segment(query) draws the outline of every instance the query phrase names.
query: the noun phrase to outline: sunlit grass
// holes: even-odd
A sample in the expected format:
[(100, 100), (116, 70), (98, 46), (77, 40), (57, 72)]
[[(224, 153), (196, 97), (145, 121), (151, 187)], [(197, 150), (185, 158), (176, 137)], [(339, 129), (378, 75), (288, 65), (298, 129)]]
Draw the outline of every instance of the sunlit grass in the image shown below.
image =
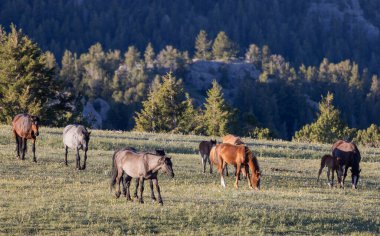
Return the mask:
[[(69, 167), (63, 165), (64, 153), (61, 134), (62, 129), (56, 128), (52, 129), (42, 128), (37, 144), (37, 164), (32, 163), (30, 152), (25, 161), (17, 160), (15, 156), (15, 146), (9, 126), (1, 126), (0, 131), (0, 233), (12, 235), (39, 234), (73, 235), (92, 234), (120, 235), (127, 234), (249, 234), (379, 234), (380, 216), (380, 171), (379, 149), (361, 149), (363, 157), (361, 177), (358, 190), (351, 190), (348, 183), (345, 189), (329, 189), (326, 184), (326, 172), (322, 173), (322, 181), (318, 183), (316, 179), (319, 166), (319, 156), (330, 151), (330, 145), (315, 145), (278, 141), (262, 141), (245, 139), (258, 157), (263, 174), (261, 191), (250, 191), (246, 180), (242, 179), (239, 183), (240, 189), (233, 188), (233, 176), (226, 179), (227, 189), (222, 189), (219, 177), (215, 172), (211, 175), (201, 173), (200, 157), (197, 153), (197, 147), (200, 140), (207, 140), (207, 137), (106, 131), (93, 131), (86, 171), (75, 171), (74, 151), (69, 152)], [(108, 187), (112, 153), (114, 149), (123, 146), (133, 146), (142, 150), (152, 150), (156, 148), (165, 148), (173, 159), (175, 179), (160, 173), (159, 181), (164, 202), (164, 207), (150, 200), (149, 185), (146, 183), (144, 195), (145, 205), (135, 202), (126, 202), (125, 198), (115, 199)]]

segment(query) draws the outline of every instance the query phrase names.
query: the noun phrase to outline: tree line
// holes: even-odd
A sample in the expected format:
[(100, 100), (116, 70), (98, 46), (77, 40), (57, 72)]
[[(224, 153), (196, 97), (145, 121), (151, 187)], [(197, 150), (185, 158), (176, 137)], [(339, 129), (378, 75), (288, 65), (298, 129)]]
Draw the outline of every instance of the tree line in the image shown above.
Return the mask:
[[(377, 129), (380, 92), (378, 76), (370, 74), (367, 69), (359, 70), (359, 65), (348, 60), (333, 64), (325, 58), (318, 67), (301, 65), (298, 69), (294, 67), (280, 55), (272, 54), (269, 47), (251, 44), (245, 52), (244, 63), (254, 65), (259, 74), (253, 77), (248, 77), (236, 84), (228, 78), (216, 78), (207, 91), (200, 91), (190, 86), (189, 67), (195, 60), (208, 61), (218, 61), (226, 64), (236, 60), (238, 45), (229, 38), (225, 32), (219, 32), (215, 39), (210, 39), (206, 31), (201, 30), (194, 41), (195, 55), (191, 58), (188, 52), (179, 50), (169, 44), (157, 53), (152, 44), (148, 43), (143, 54), (134, 46), (130, 46), (124, 54), (118, 50), (105, 51), (99, 42), (90, 47), (88, 52), (80, 54), (66, 50), (59, 66), (56, 60), (54, 54), (48, 51), (44, 52), (20, 30), (12, 25), (8, 33), (1, 27), (0, 36), (0, 80), (2, 84), (0, 94), (1, 105), (0, 116), (1, 122), (8, 123), (13, 116), (20, 112), (28, 112), (41, 116), (46, 125), (62, 125), (68, 122), (86, 122), (81, 113), (84, 102), (100, 97), (111, 105), (104, 128), (161, 132), (172, 132), (220, 135), (229, 132), (259, 138), (303, 139), (309, 141), (327, 142), (326, 140), (313, 138), (310, 130), (319, 126), (304, 127), (305, 124), (311, 124), (324, 111), (318, 104), (324, 94), (341, 112), (338, 118), (349, 127), (361, 129), (358, 134), (363, 141)], [(336, 137), (345, 138), (354, 138), (354, 134), (345, 131), (340, 124), (335, 122), (332, 129), (344, 130)], [(233, 87), (239, 96), (223, 97), (223, 91), (229, 91)], [(334, 95), (334, 99), (329, 98), (329, 91)]]

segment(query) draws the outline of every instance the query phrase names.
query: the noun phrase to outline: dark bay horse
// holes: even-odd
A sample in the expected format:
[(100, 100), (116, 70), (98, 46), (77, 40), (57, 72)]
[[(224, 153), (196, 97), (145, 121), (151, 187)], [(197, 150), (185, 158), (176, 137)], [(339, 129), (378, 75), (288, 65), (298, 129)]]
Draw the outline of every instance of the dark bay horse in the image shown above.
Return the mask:
[[(332, 155), (328, 155), (328, 154), (322, 157), (319, 171), (318, 172), (318, 182), (324, 166), (328, 167), (327, 175), (328, 179), (328, 185), (331, 187), (333, 187), (334, 175), (334, 170), (337, 174), (338, 177), (338, 165), (339, 165), (336, 159)], [(330, 179), (330, 171), (332, 173), (331, 182)], [(338, 178), (338, 182), (340, 182), (339, 177)]]
[(337, 159), (338, 167), (338, 180), (340, 180), (340, 184), (343, 189), (344, 187), (344, 182), (347, 175), (347, 171), (350, 166), (351, 168), (352, 186), (353, 190), (357, 188), (357, 184), (359, 179), (361, 170), (359, 164), (361, 160), (361, 156), (359, 151), (357, 147), (354, 143), (350, 142), (346, 142), (342, 140), (339, 140), (333, 145), (332, 150), (332, 156)]
[(203, 169), (203, 173), (207, 172), (206, 171), (206, 164), (208, 161), (210, 168), (210, 173), (212, 173), (212, 166), (210, 160), (210, 153), (211, 149), (215, 144), (216, 146), (216, 140), (212, 140), (212, 139), (209, 141), (202, 141), (199, 145), (199, 152), (201, 156), (201, 158)]
[(110, 186), (111, 191), (115, 184), (117, 185), (117, 189), (115, 193), (117, 198), (121, 195), (120, 186), (120, 182), (124, 173), (126, 176), (126, 190), (127, 200), (131, 200), (129, 187), (132, 178), (139, 178), (140, 192), (139, 202), (143, 203), (144, 180), (148, 179), (152, 179), (155, 183), (158, 194), (158, 199), (160, 204), (163, 203), (160, 192), (160, 189), (158, 184), (157, 173), (161, 169), (172, 177), (174, 177), (174, 173), (172, 167), (172, 163), (170, 158), (154, 154), (148, 153), (137, 153), (130, 150), (123, 149), (115, 152), (113, 156), (112, 163), (112, 174)]
[[(260, 189), (260, 180), (261, 174), (259, 165), (256, 156), (254, 156), (251, 150), (247, 146), (239, 145), (234, 145), (226, 143), (217, 144), (213, 154), (216, 156), (212, 158), (218, 162), (218, 172), (221, 176), (221, 185), (225, 188), (225, 183), (223, 175), (223, 170), (226, 164), (228, 164), (236, 166), (236, 176), (235, 187), (238, 188), (238, 182), (240, 171), (242, 171), (243, 175), (247, 176), (248, 184), (250, 188)], [(249, 172), (249, 168), (251, 172), (251, 180), (249, 177)]]
[[(65, 148), (65, 164), (67, 167), (67, 162), (68, 148), (72, 149), (76, 151), (76, 169), (81, 170), (85, 170), (86, 166), (87, 154), (90, 138), (90, 136), (91, 132), (90, 132), (82, 125), (69, 125), (64, 128), (63, 135), (63, 141)], [(82, 167), (81, 168), (80, 162), (80, 158), (79, 151), (80, 149), (84, 151), (84, 163)]]
[(14, 118), (12, 122), (12, 127), (16, 142), (16, 146), (17, 154), (18, 158), (20, 158), (20, 152), (22, 152), (21, 157), (22, 161), (23, 160), (25, 159), (25, 155), (27, 148), (27, 141), (28, 139), (32, 139), (32, 143), (33, 159), (34, 162), (37, 162), (35, 154), (35, 148), (36, 138), (39, 134), (38, 127), (39, 118), (37, 116), (33, 116), (28, 114), (19, 114), (14, 117)]

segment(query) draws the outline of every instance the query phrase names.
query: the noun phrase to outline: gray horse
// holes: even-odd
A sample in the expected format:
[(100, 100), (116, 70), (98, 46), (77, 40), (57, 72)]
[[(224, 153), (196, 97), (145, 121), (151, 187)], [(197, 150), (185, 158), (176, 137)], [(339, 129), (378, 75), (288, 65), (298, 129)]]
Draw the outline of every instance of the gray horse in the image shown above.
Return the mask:
[[(86, 128), (84, 126), (80, 125), (70, 125), (66, 126), (63, 132), (63, 142), (65, 146), (65, 164), (67, 167), (67, 162), (68, 148), (75, 150), (76, 150), (76, 169), (80, 170), (84, 170), (86, 167), (87, 154), (90, 137), (91, 132), (88, 132)], [(79, 151), (81, 148), (84, 152), (84, 163), (82, 167), (80, 165), (80, 158)]]

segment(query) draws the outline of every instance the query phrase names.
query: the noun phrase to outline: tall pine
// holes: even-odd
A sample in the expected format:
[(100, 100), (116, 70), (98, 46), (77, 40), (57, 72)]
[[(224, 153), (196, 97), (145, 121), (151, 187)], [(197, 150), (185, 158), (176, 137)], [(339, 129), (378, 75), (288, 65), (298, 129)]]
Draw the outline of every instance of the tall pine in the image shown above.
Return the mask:
[(224, 135), (227, 131), (227, 127), (230, 120), (231, 114), (223, 97), (222, 88), (215, 80), (212, 83), (212, 88), (207, 91), (207, 96), (205, 105), (205, 109), (202, 121), (205, 131), (207, 135), (218, 136)]
[(196, 52), (195, 53), (195, 58), (203, 60), (207, 60), (211, 59), (211, 46), (212, 42), (207, 39), (207, 35), (206, 31), (202, 30), (201, 30), (197, 36), (196, 38), (195, 45)]

